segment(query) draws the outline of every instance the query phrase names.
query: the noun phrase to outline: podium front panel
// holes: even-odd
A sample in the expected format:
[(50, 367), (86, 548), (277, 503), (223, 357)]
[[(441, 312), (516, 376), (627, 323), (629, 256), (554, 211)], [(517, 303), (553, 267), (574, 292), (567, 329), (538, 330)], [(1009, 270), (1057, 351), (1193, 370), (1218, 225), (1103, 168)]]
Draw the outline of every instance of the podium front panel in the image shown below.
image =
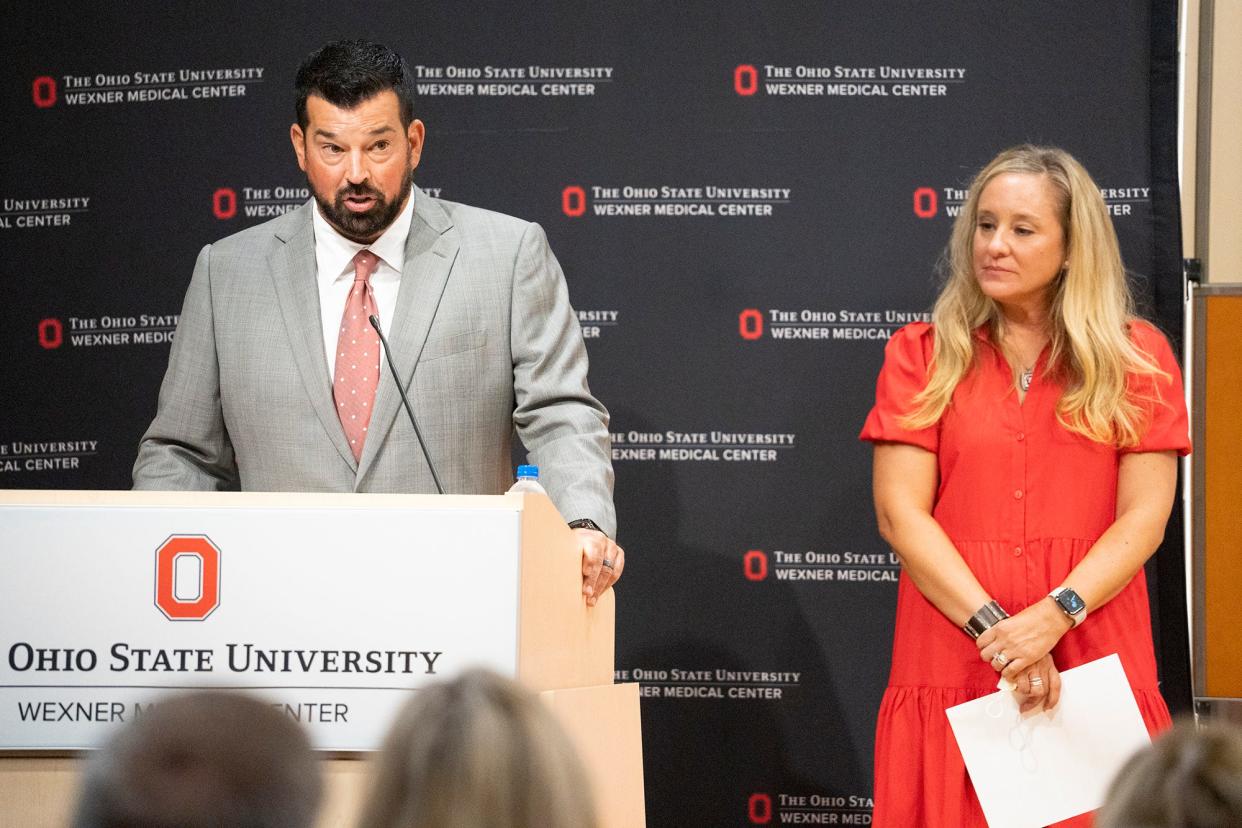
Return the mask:
[(475, 508), (393, 508), (389, 501), (323, 508), (270, 506), (242, 507), (35, 505), (6, 502), (0, 507), (0, 751), (76, 750), (97, 747), (115, 728), (173, 689), (232, 688), (260, 694), (306, 726), (316, 748), (346, 751), (375, 749), (409, 691), (479, 664), (513, 677), (517, 671), (520, 512), (510, 498), (476, 498)]

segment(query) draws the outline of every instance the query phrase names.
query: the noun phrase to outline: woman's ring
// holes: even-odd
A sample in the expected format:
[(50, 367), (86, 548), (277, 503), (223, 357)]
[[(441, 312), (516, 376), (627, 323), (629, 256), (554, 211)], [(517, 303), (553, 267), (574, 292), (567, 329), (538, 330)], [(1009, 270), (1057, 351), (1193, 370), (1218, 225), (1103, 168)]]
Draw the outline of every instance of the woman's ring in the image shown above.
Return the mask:
[(1010, 660), (1002, 651), (999, 651), (994, 655), (992, 660), (998, 663), (1002, 668), (1009, 664)]
[(1041, 676), (1035, 675), (1029, 678), (1030, 683), (1033, 687), (1042, 686), (1043, 680)]

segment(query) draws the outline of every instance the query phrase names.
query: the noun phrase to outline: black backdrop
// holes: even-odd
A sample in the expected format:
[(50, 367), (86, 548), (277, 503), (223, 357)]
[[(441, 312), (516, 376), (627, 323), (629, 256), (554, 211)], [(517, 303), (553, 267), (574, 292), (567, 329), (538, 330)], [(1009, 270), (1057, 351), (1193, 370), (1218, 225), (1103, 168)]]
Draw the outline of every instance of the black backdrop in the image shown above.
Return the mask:
[[(648, 816), (651, 825), (744, 825), (807, 819), (869, 823), (872, 727), (886, 676), (897, 568), (876, 533), (870, 503), (869, 449), (857, 441), (888, 335), (928, 310), (936, 288), (935, 265), (969, 176), (1001, 148), (1026, 140), (1059, 144), (1081, 158), (1105, 192), (1143, 307), (1177, 343), (1181, 334), (1175, 140), (1175, 2), (797, 2), (243, 3), (127, 3), (91, 9), (76, 3), (23, 3), (6, 11), (0, 84), (6, 136), (0, 159), (0, 266), (4, 279), (0, 487), (126, 489), (137, 440), (152, 416), (172, 331), (197, 250), (307, 197), (288, 143), (293, 72), (302, 56), (330, 38), (361, 36), (388, 42), (420, 70), (417, 112), (429, 134), (417, 182), (437, 195), (537, 220), (548, 230), (588, 336), (593, 391), (612, 409), (619, 520), (629, 562), (618, 600), (618, 679), (642, 681)], [(1164, 689), (1175, 710), (1188, 700), (1179, 520), (1152, 571)]]

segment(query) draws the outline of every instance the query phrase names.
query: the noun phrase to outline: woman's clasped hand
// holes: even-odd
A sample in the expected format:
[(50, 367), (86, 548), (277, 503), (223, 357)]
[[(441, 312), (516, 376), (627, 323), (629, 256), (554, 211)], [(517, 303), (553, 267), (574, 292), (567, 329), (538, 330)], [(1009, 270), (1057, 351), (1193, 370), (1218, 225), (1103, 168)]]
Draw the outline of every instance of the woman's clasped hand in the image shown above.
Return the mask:
[(1022, 713), (1038, 708), (1050, 711), (1058, 705), (1062, 681), (1050, 652), (1071, 627), (1073, 622), (1047, 597), (984, 631), (975, 642), (982, 660), (988, 663), (1001, 675), (1016, 685), (1015, 693)]

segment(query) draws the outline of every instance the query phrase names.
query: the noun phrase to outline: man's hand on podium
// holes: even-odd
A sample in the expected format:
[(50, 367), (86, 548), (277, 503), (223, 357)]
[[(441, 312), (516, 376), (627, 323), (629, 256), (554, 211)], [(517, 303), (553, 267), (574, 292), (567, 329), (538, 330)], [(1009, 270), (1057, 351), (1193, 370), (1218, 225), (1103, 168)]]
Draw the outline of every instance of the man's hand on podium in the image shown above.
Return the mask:
[(618, 580), (624, 568), (624, 550), (602, 532), (592, 529), (580, 528), (572, 530), (582, 549), (583, 593), (589, 606), (594, 606), (598, 598)]

